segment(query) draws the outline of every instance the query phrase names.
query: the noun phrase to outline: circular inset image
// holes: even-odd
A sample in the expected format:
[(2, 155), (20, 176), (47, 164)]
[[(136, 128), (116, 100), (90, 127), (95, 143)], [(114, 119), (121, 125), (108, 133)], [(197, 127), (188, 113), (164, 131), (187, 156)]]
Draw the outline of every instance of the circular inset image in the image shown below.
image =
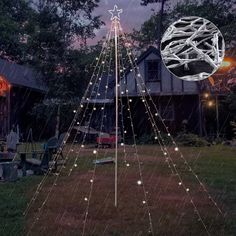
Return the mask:
[(225, 51), (225, 44), (224, 39), (219, 29), (210, 21), (200, 17), (192, 16), (190, 17), (184, 17), (175, 22), (171, 25), (169, 27), (164, 34), (161, 43), (161, 55), (164, 63), (168, 70), (178, 78), (189, 81), (197, 81), (205, 79), (212, 75), (220, 66), (223, 60)]

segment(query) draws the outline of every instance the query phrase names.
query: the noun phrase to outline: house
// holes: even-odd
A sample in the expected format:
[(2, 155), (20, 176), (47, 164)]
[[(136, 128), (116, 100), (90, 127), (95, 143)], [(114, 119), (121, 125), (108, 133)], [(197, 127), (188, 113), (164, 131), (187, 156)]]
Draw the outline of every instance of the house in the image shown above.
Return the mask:
[[(155, 47), (151, 47), (139, 57), (137, 61), (141, 76), (145, 82), (145, 84), (162, 118), (170, 131), (176, 133), (184, 129), (200, 134), (202, 133), (202, 111), (200, 99), (200, 88), (197, 82), (184, 81), (174, 77), (166, 68), (162, 62), (159, 51)], [(94, 129), (105, 132), (112, 133), (115, 127), (115, 80), (114, 75), (104, 75), (100, 80), (95, 83), (90, 85), (89, 100), (84, 99), (83, 104), (89, 107), (85, 115), (86, 120), (82, 125), (88, 125)], [(135, 76), (132, 70), (128, 70), (125, 76), (119, 78), (120, 89), (119, 96), (119, 105), (123, 107), (119, 114), (119, 126), (122, 130), (124, 124), (126, 131), (131, 134), (131, 127), (127, 103), (129, 99), (133, 122), (137, 136), (152, 133), (152, 127), (145, 109)], [(163, 126), (160, 121), (158, 127), (164, 131)], [(153, 114), (155, 114), (155, 108), (151, 107)], [(123, 120), (120, 119), (122, 114)], [(90, 113), (92, 116), (90, 120)], [(103, 120), (103, 126), (101, 126)]]
[[(151, 104), (148, 97), (148, 93), (150, 94), (157, 108), (159, 113), (171, 132), (175, 133), (179, 132), (183, 129), (187, 129), (191, 132), (201, 134), (202, 132), (202, 113), (200, 98), (200, 88), (198, 82), (192, 82), (186, 81), (176, 78), (167, 70), (162, 61), (159, 50), (153, 47), (151, 47), (139, 57), (136, 62), (140, 72), (140, 76), (143, 80), (147, 89), (145, 97), (148, 99), (153, 114), (155, 114), (155, 109)], [(137, 135), (150, 134), (152, 131), (152, 126), (148, 119), (149, 119), (140, 93), (140, 80), (137, 80), (136, 76), (133, 70), (129, 70), (125, 77), (120, 82), (120, 95), (123, 101), (123, 104), (127, 104), (127, 92), (130, 102), (131, 112), (133, 115), (133, 122)], [(164, 131), (164, 128), (161, 122), (157, 120), (159, 128)], [(129, 119), (125, 119), (126, 127), (130, 127), (130, 123)], [(125, 117), (129, 117), (128, 113)]]
[(29, 113), (35, 103), (40, 101), (44, 96), (47, 90), (47, 89), (40, 74), (34, 70), (26, 66), (20, 65), (10, 62), (6, 60), (0, 59), (0, 138), (2, 139), (6, 137), (10, 130), (13, 126), (17, 126), (20, 128), (20, 132), (24, 131), (31, 126), (32, 126), (32, 122), (30, 122)]

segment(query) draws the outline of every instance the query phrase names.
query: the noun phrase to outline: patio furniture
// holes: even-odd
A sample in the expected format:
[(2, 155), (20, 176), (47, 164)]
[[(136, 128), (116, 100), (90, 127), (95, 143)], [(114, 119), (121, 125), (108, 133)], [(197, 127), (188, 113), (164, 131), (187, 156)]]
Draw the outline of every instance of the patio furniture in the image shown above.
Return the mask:
[[(55, 137), (50, 138), (44, 146), (44, 150), (40, 151), (28, 152), (19, 152), (21, 161), (20, 165), (23, 171), (23, 176), (25, 176), (27, 170), (33, 170), (35, 174), (40, 174), (44, 173), (50, 168), (56, 171), (58, 166), (60, 165), (64, 165), (65, 163), (62, 152), (63, 151), (59, 149), (63, 146), (62, 145), (65, 135), (65, 133), (64, 133), (60, 135), (59, 140)], [(26, 157), (28, 156), (32, 156), (30, 158)], [(58, 159), (61, 158), (61, 160)]]

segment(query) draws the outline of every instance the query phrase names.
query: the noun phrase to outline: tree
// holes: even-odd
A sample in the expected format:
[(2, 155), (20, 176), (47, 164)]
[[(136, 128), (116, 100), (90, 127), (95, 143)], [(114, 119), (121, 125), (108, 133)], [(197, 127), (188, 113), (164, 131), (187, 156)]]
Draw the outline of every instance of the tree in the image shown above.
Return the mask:
[[(94, 30), (99, 28), (102, 23), (99, 17), (92, 14), (99, 0), (34, 0), (30, 1), (22, 0), (0, 0), (0, 54), (1, 57), (7, 59), (23, 64), (27, 64), (38, 70), (42, 73), (49, 88), (49, 90), (45, 97), (45, 101), (59, 101), (63, 104), (61, 110), (66, 114), (65, 121), (65, 126), (70, 120), (68, 116), (73, 116), (73, 108), (82, 95), (89, 76), (86, 69), (96, 56), (97, 50), (93, 48), (89, 49), (86, 43), (87, 39), (94, 37)], [(35, 108), (31, 114), (38, 115), (39, 119), (54, 120), (56, 113), (58, 102), (49, 106), (45, 102), (40, 104), (35, 104)], [(77, 48), (73, 48), (76, 40)]]
[[(162, 20), (163, 24), (163, 29), (167, 28), (170, 24), (181, 17), (186, 16), (198, 16), (206, 18), (213, 22), (217, 26), (221, 29), (225, 38), (227, 45), (231, 45), (234, 42), (236, 34), (235, 28), (236, 16), (234, 9), (235, 0), (202, 0), (198, 1), (192, 0), (185, 0), (180, 2), (175, 5), (169, 5), (166, 10), (163, 14), (163, 18), (160, 17), (160, 13), (155, 13), (149, 20), (144, 23), (139, 31), (134, 32), (135, 38), (141, 42), (141, 46), (148, 46), (146, 38), (152, 43), (156, 42), (157, 38), (156, 33), (153, 32), (153, 30), (157, 32), (157, 26)], [(158, 0), (143, 0), (143, 4), (145, 5), (150, 3), (159, 2)], [(148, 30), (152, 27), (152, 31)]]
[[(157, 3), (161, 3), (161, 7), (159, 12), (158, 13), (158, 14), (152, 16), (149, 23), (148, 21), (147, 23), (143, 28), (144, 32), (146, 29), (145, 30), (146, 26), (148, 30), (149, 27), (152, 27), (152, 30), (148, 32), (153, 32), (154, 35), (151, 36), (152, 39), (156, 38), (156, 40), (155, 40), (159, 46), (163, 32), (163, 25), (165, 9), (165, 4), (170, 0), (142, 0), (141, 5), (147, 6), (149, 4)], [(157, 23), (159, 24), (155, 24), (155, 23), (159, 22)], [(154, 22), (155, 25), (153, 25)]]
[(32, 24), (33, 22), (29, 20), (34, 14), (34, 10), (23, 0), (10, 0), (12, 1), (5, 0), (1, 0), (0, 3), (0, 57), (3, 58), (21, 63), (25, 52), (27, 35), (31, 32), (32, 28)]

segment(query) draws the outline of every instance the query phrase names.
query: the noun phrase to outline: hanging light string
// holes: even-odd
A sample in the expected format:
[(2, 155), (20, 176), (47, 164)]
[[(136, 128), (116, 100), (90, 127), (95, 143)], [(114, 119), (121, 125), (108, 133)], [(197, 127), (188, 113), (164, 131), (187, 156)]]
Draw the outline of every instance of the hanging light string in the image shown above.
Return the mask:
[[(84, 216), (83, 225), (82, 236), (85, 234), (86, 228), (86, 224), (88, 219), (90, 203), (92, 196), (93, 189), (95, 177), (95, 173), (97, 168), (97, 162), (98, 152), (96, 152), (96, 157), (94, 166), (92, 179), (90, 181), (90, 185), (89, 198), (85, 197), (84, 200), (87, 201), (87, 204)], [(107, 96), (109, 82), (109, 79), (111, 71), (112, 54), (112, 50), (111, 49), (109, 64), (107, 79), (106, 83), (105, 98), (106, 100)], [(102, 118), (99, 133), (100, 135), (102, 132), (102, 130), (104, 122), (104, 117), (106, 105), (105, 102), (102, 107)], [(105, 151), (103, 158), (104, 156), (105, 158), (106, 153)]]
[[(43, 185), (46, 180), (46, 179), (51, 172), (52, 170), (52, 168), (49, 168), (42, 180), (37, 187), (37, 188), (34, 195), (33, 196), (26, 209), (24, 212), (24, 215), (27, 215), (29, 208), (30, 210), (31, 205), (36, 199), (36, 195), (38, 195), (40, 190), (42, 189)], [(74, 124), (77, 119), (78, 115), (81, 110), (79, 106), (79, 108), (78, 111), (77, 111), (73, 120), (63, 141), (62, 143), (62, 147), (64, 147), (69, 136), (70, 131), (71, 131), (74, 126)], [(60, 148), (54, 157), (53, 161), (55, 161), (59, 156), (63, 148)], [(100, 58), (103, 54), (103, 50), (104, 52), (105, 47), (104, 47), (99, 57)], [(87, 94), (89, 89), (89, 87), (87, 87), (85, 94)], [(91, 78), (90, 83), (94, 76), (94, 74)], [(98, 60), (97, 65), (98, 67), (98, 64), (99, 60)]]
[[(91, 103), (89, 102), (91, 98), (91, 97), (94, 92), (96, 93), (96, 98), (95, 96), (94, 102), (92, 107), (92, 111), (90, 112), (89, 119), (89, 125), (91, 122), (92, 117), (94, 112), (96, 108), (95, 102), (96, 104), (96, 99), (98, 98), (98, 94), (101, 83), (101, 82), (104, 72), (106, 64), (107, 52), (103, 54), (105, 54), (105, 59), (102, 61), (104, 62), (102, 68), (101, 75), (100, 72), (97, 76), (98, 80), (99, 80), (97, 88), (97, 92), (95, 92), (95, 87), (92, 89), (90, 98), (86, 98), (85, 96), (85, 100), (88, 101), (87, 104), (87, 108)], [(85, 134), (82, 141), (71, 169), (69, 171), (68, 175), (72, 175), (71, 174), (75, 166), (76, 168), (78, 160), (81, 150), (81, 148), (85, 148), (84, 147), (86, 136), (86, 134)], [(108, 79), (107, 77), (107, 81), (105, 89), (105, 99), (102, 108), (103, 115), (104, 115), (105, 109), (105, 102), (108, 89)], [(111, 37), (111, 30), (109, 33), (108, 42), (110, 41)], [(86, 113), (84, 113), (82, 118), (84, 118), (86, 117)], [(110, 67), (110, 63), (112, 62), (109, 62), (109, 69)], [(82, 121), (79, 123), (82, 124)], [(99, 132), (101, 133), (101, 129)], [(107, 47), (108, 49), (110, 48), (108, 47)], [(94, 84), (95, 85), (97, 82)], [(111, 54), (111, 51), (110, 52)]]
[[(93, 182), (92, 180), (91, 185), (89, 196), (88, 199), (86, 196), (85, 200), (87, 201), (87, 207), (85, 213), (84, 221), (82, 222), (84, 222), (83, 227), (83, 231), (82, 235), (86, 234), (85, 233), (86, 225), (88, 217), (89, 212), (90, 200), (92, 196), (92, 193), (94, 181)], [(126, 152), (125, 145), (121, 145), (124, 146), (124, 150), (123, 151), (125, 156), (126, 156)], [(96, 167), (96, 163), (94, 169), (93, 173), (95, 173)], [(100, 130), (101, 130), (102, 126), (103, 126), (103, 122), (102, 122)], [(120, 174), (120, 178), (121, 178), (123, 174), (123, 172), (121, 176)], [(108, 73), (108, 77), (109, 75), (111, 73)], [(112, 56), (109, 58), (112, 59)], [(110, 71), (110, 68), (109, 69)]]
[[(83, 232), (85, 232), (85, 228), (87, 220), (89, 207), (90, 203), (90, 199), (92, 196), (92, 192), (95, 178), (96, 168), (96, 161), (95, 164), (93, 171), (93, 176), (90, 180), (90, 186), (89, 197), (84, 196), (83, 201), (87, 202), (86, 210), (84, 215), (83, 226)], [(112, 51), (111, 49), (110, 52), (110, 59), (108, 69), (107, 71), (108, 73), (105, 90), (105, 99), (106, 101), (107, 96), (109, 80), (109, 77), (111, 69), (111, 61), (112, 55), (111, 57)], [(70, 175), (73, 169), (73, 167), (77, 167), (77, 163), (81, 149), (81, 146), (83, 149), (86, 133), (83, 137), (83, 140), (78, 152), (77, 153), (76, 159), (68, 175)], [(102, 106), (102, 120), (99, 132), (101, 135), (102, 131), (105, 110), (106, 104), (104, 100), (104, 102)], [(74, 189), (74, 194), (73, 192), (72, 198), (73, 198), (78, 190), (79, 183), (78, 181)], [(93, 154), (97, 155), (95, 160), (97, 160), (97, 157), (98, 153), (96, 149), (95, 151), (94, 149)], [(95, 102), (91, 112), (92, 113), (93, 113), (95, 105)], [(102, 78), (103, 72), (102, 71), (102, 75), (98, 77), (101, 78)], [(99, 92), (100, 86), (100, 85), (99, 83), (98, 90)], [(107, 63), (104, 63), (104, 69), (105, 67)], [(96, 92), (97, 95), (95, 99), (96, 100), (98, 95), (98, 91), (97, 94)], [(65, 212), (65, 210), (63, 214), (64, 216)], [(109, 45), (108, 48), (109, 49), (110, 49)], [(111, 39), (107, 40), (110, 41), (110, 40)], [(90, 119), (92, 117), (91, 115)]]
[[(153, 114), (150, 109), (147, 103), (146, 101), (145, 103), (145, 97), (142, 96), (141, 99), (142, 100), (146, 110), (146, 114), (147, 113), (149, 117), (148, 119), (154, 130), (155, 138), (156, 141), (158, 141), (160, 148), (162, 152), (165, 157), (167, 156), (167, 149), (165, 146), (164, 141), (161, 135), (160, 136), (161, 132), (155, 122), (155, 120)], [(134, 67), (135, 68), (133, 63), (130, 57), (131, 53), (132, 52), (128, 52), (127, 60), (129, 63), (128, 69), (130, 66), (134, 69), (129, 70), (135, 74), (133, 75), (135, 76), (137, 75), (133, 72), (135, 71)], [(165, 159), (165, 160), (168, 166), (171, 171), (171, 173), (174, 173), (174, 171), (171, 166), (170, 162), (168, 158)], [(126, 99), (130, 101), (128, 94), (129, 92), (127, 88), (126, 89), (124, 93), (125, 95), (126, 93)], [(126, 76), (124, 72), (123, 77), (125, 87), (126, 86), (125, 82)], [(122, 32), (121, 30), (121, 34), (122, 36)], [(122, 44), (125, 45), (125, 43)], [(157, 114), (158, 113), (154, 114), (157, 115)], [(122, 91), (121, 92), (122, 94)]]
[[(147, 89), (144, 81), (142, 77), (138, 66), (135, 59), (133, 57), (132, 59), (132, 54), (127, 47), (127, 52), (129, 57), (132, 62), (134, 69), (136, 69), (137, 73), (136, 72), (135, 77), (137, 80), (137, 84), (140, 85), (140, 80), (143, 87), (144, 88), (140, 88), (141, 90), (140, 92), (143, 97), (144, 101), (145, 100), (145, 96), (147, 92), (148, 97), (152, 104), (154, 108), (156, 113), (155, 113), (159, 118), (168, 134), (168, 135), (172, 142), (175, 147), (175, 150), (179, 152), (180, 156), (184, 163), (188, 168), (188, 169), (192, 174), (195, 178), (205, 193), (207, 194), (208, 198), (213, 204), (221, 215), (224, 216), (223, 212), (222, 211), (218, 206), (218, 205), (211, 195), (210, 195), (202, 181), (200, 180), (198, 176), (189, 164), (188, 162), (181, 151), (179, 149), (173, 137), (170, 133), (168, 128), (162, 118), (150, 94), (148, 89)], [(157, 127), (155, 119), (151, 119), (153, 120), (153, 125)], [(125, 38), (125, 34), (123, 34), (124, 36), (124, 40)], [(149, 111), (150, 109), (149, 105), (147, 105), (149, 107)], [(150, 114), (152, 114), (151, 111)]]
[[(174, 171), (171, 166), (168, 158), (167, 157), (165, 162), (169, 163), (168, 164), (168, 166), (172, 174), (174, 174)], [(126, 99), (128, 102), (126, 103), (129, 103), (132, 99), (129, 98), (128, 93), (127, 91), (126, 95)], [(125, 74), (125, 73), (124, 71), (121, 82), (123, 81), (124, 85), (125, 83), (125, 77), (126, 79)], [(162, 151), (164, 152), (164, 150), (162, 146), (162, 144), (159, 139), (158, 137), (158, 141), (160, 145)], [(122, 64), (126, 64), (123, 62), (125, 60), (122, 58), (123, 60), (122, 59)], [(127, 109), (130, 111), (130, 108)], [(128, 69), (128, 66), (127, 67)], [(159, 191), (160, 193), (160, 190)]]
[[(92, 179), (90, 181), (90, 188), (88, 197), (85, 197), (84, 199), (87, 203), (87, 204), (84, 216), (83, 225), (82, 236), (85, 234), (87, 221), (88, 219), (90, 204), (92, 196), (94, 184), (95, 176), (96, 171), (97, 167), (98, 151), (96, 150), (94, 150), (93, 153), (96, 157), (94, 166)], [(105, 102), (103, 105), (102, 115), (102, 119), (99, 132), (101, 135), (103, 124), (104, 118), (105, 106)], [(112, 51), (110, 48), (110, 55), (109, 62), (108, 75), (110, 74), (111, 66), (111, 60), (112, 56), (111, 55)], [(105, 95), (105, 99), (106, 99), (108, 88), (109, 76), (107, 76), (106, 86)], [(111, 39), (111, 37), (109, 41), (110, 43)], [(95, 106), (95, 103), (94, 104)]]
[[(46, 127), (49, 121), (52, 116), (52, 115), (55, 110), (55, 106), (53, 106), (53, 107), (50, 111), (50, 115), (48, 117), (42, 130), (41, 129), (41, 134), (39, 136), (39, 140), (40, 138), (42, 135), (42, 134)], [(95, 67), (95, 62), (97, 62), (96, 58), (94, 58), (92, 62), (92, 63), (88, 66), (92, 68)], [(17, 224), (15, 224), (13, 229), (12, 230), (13, 233), (14, 231), (17, 226)], [(47, 92), (44, 97), (44, 98), (47, 97), (48, 93), (49, 92)], [(88, 71), (89, 70), (85, 69), (85, 72), (88, 73)], [(24, 195), (23, 196), (22, 194), (21, 199), (23, 199)], [(62, 88), (62, 85), (60, 85), (59, 88)], [(29, 204), (28, 202), (27, 206), (27, 208)], [(24, 212), (23, 215), (26, 215)], [(91, 76), (90, 77), (91, 79)]]
[[(87, 203), (84, 220), (83, 227), (83, 235), (85, 231), (86, 221), (87, 223), (88, 212), (90, 204), (90, 200), (92, 196), (93, 189), (96, 171), (96, 161), (93, 171), (93, 175), (91, 179), (90, 180), (90, 186), (89, 195), (88, 197), (84, 197), (84, 201), (88, 202)], [(98, 97), (98, 92), (100, 88), (101, 82), (101, 78), (102, 78), (104, 73), (105, 67), (107, 63), (106, 56), (107, 58), (107, 53), (105, 53), (105, 58), (103, 61), (106, 63), (103, 63), (103, 68), (101, 74), (98, 74), (99, 81), (97, 89), (96, 96), (93, 103), (92, 110), (90, 114), (88, 127), (89, 126), (90, 126), (93, 114), (95, 110), (96, 105), (96, 101)], [(76, 157), (76, 159), (73, 165), (68, 174), (69, 176), (74, 168), (77, 167), (77, 163), (81, 149), (82, 148), (84, 147), (84, 144), (87, 134), (86, 132), (83, 137), (83, 140)], [(93, 154), (96, 155), (96, 160), (97, 160), (98, 153), (97, 150), (93, 150)], [(80, 183), (77, 183), (73, 196), (74, 196), (78, 188), (78, 184)], [(91, 97), (94, 91), (95, 93), (95, 86), (92, 90), (91, 95)], [(106, 92), (105, 92), (107, 95), (107, 91), (108, 87), (106, 85)], [(110, 35), (108, 40), (109, 42), (110, 40)], [(101, 129), (100, 128), (99, 133), (101, 133)], [(103, 105), (104, 108), (105, 104), (105, 102)], [(90, 100), (89, 98), (88, 102), (88, 104)], [(102, 129), (102, 125), (101, 123), (101, 127)], [(107, 47), (108, 49), (110, 48), (108, 47)]]
[[(128, 106), (129, 116), (128, 118), (131, 120), (131, 126), (134, 131), (134, 129), (132, 118), (130, 103), (130, 99), (131, 100), (129, 96), (128, 95), (128, 91), (126, 91), (126, 98)], [(166, 160), (168, 164), (169, 169), (170, 167), (171, 173), (174, 173), (174, 171), (171, 166), (169, 161), (167, 157), (166, 159)], [(162, 146), (162, 142), (158, 139), (161, 149), (166, 156), (166, 153), (163, 148)], [(125, 84), (124, 78), (125, 80), (125, 72), (123, 72), (123, 74), (122, 78)], [(122, 63), (120, 64), (124, 64), (124, 60), (122, 57)], [(135, 135), (133, 131), (133, 137), (135, 137)], [(145, 203), (146, 203), (146, 201), (142, 201)], [(122, 83), (122, 80), (121, 81)], [(136, 145), (135, 146), (136, 148)]]
[(131, 128), (133, 137), (133, 141), (135, 152), (135, 159), (137, 160), (139, 172), (140, 179), (137, 183), (140, 185), (142, 185), (144, 196), (143, 204), (145, 204), (148, 214), (150, 230), (153, 236), (154, 234), (153, 226), (152, 219), (152, 218), (149, 206), (147, 194), (146, 188), (144, 184), (144, 182), (142, 170), (139, 156), (136, 141), (134, 128), (133, 121), (132, 117), (130, 104), (128, 96), (127, 97), (127, 104), (128, 108), (127, 108), (129, 116), (129, 117), (131, 124)]
[[(126, 75), (125, 68), (130, 68), (129, 61), (129, 59), (127, 57), (125, 58), (124, 59), (123, 56), (121, 61), (122, 67), (124, 71), (123, 70), (123, 75), (120, 82), (121, 84), (123, 81), (124, 85), (121, 86), (121, 87), (126, 85), (125, 78), (127, 77), (125, 77)], [(164, 158), (166, 159), (165, 162), (167, 162), (169, 168), (171, 173), (174, 174), (174, 171), (171, 166), (169, 162), (168, 158)], [(159, 136), (155, 136), (158, 137), (158, 141), (160, 146), (163, 153), (165, 153), (163, 148), (162, 145), (161, 140), (160, 142)], [(130, 102), (132, 102), (132, 99), (129, 98), (128, 93), (126, 93), (126, 97), (127, 103)], [(122, 95), (120, 98), (121, 102), (122, 105)], [(129, 166), (129, 162), (127, 165)], [(124, 43), (121, 44), (124, 45)], [(127, 109), (130, 110), (130, 108)], [(122, 106), (123, 108), (123, 105)]]
[[(135, 68), (137, 69), (137, 73), (135, 74), (135, 78), (139, 78), (141, 81), (141, 82), (145, 89), (145, 92), (143, 89), (144, 96), (146, 92), (149, 98), (149, 99), (152, 103), (156, 112), (156, 114), (160, 119), (163, 125), (168, 133), (168, 135), (175, 146), (175, 148), (179, 151), (180, 155), (180, 156), (183, 160), (185, 164), (195, 177), (199, 183), (200, 185), (207, 194), (209, 199), (210, 199), (217, 208), (220, 213), (223, 214), (222, 210), (217, 206), (217, 204), (211, 196), (207, 190), (205, 186), (201, 181), (197, 175), (193, 170), (186, 159), (185, 158), (183, 154), (179, 149), (173, 137), (169, 132), (168, 128), (159, 113), (155, 103), (154, 102), (150, 94), (148, 89), (147, 89), (144, 81), (141, 75), (139, 68), (133, 55), (130, 50), (126, 47), (127, 51), (128, 57), (130, 57), (131, 64), (133, 64), (133, 68)], [(123, 32), (123, 38), (126, 42), (125, 34)], [(137, 81), (137, 84), (140, 84), (140, 81)], [(155, 121), (154, 123), (156, 123)]]
[[(34, 203), (42, 188), (44, 183), (45, 183), (47, 177), (51, 172), (53, 168), (49, 168), (44, 177), (38, 186), (35, 193), (31, 199), (31, 200), (26, 209), (24, 213), (24, 215), (27, 215), (33, 203)], [(63, 141), (62, 147), (59, 150), (55, 155), (55, 156), (53, 159), (54, 162), (60, 154), (67, 141), (67, 140), (70, 135), (71, 131), (73, 128), (77, 120), (79, 114), (81, 110), (81, 106), (82, 102), (81, 100), (80, 106), (76, 112), (73, 120)], [(104, 53), (104, 51), (106, 48), (105, 43), (101, 52), (99, 58), (100, 59)], [(85, 97), (86, 97), (89, 90), (89, 85), (87, 89), (86, 88)], [(44, 206), (46, 202), (44, 201), (42, 205), (43, 206)], [(57, 175), (56, 178), (57, 181), (59, 175)], [(97, 66), (100, 64), (98, 64), (100, 60), (98, 60), (97, 65)], [(94, 75), (91, 78), (90, 82), (91, 82)], [(36, 220), (40, 219), (37, 216)], [(34, 224), (33, 224), (31, 228), (33, 228)], [(41, 208), (39, 208), (40, 210), (41, 212)], [(108, 36), (107, 39), (109, 38)], [(48, 198), (49, 194), (47, 197)]]
[[(89, 205), (88, 203), (88, 207), (85, 213), (85, 218), (83, 222), (84, 222), (83, 233), (83, 234), (85, 233), (85, 229), (88, 216)], [(121, 146), (123, 146), (124, 160), (125, 163), (126, 161), (126, 156), (127, 156), (125, 143), (122, 143)], [(109, 67), (108, 74), (107, 78), (108, 80), (109, 78), (111, 72), (111, 68), (110, 69)], [(101, 126), (100, 130), (102, 130), (103, 124), (103, 120)], [(123, 174), (124, 173), (120, 174), (119, 180), (123, 175)], [(106, 196), (106, 200), (109, 197), (110, 193)], [(112, 59), (112, 54), (110, 59), (111, 61)], [(107, 79), (107, 84), (108, 86), (108, 81)], [(125, 139), (123, 135), (123, 140)], [(104, 108), (105, 108), (105, 104), (104, 103)], [(101, 116), (104, 117), (104, 114)], [(105, 109), (103, 109), (103, 113), (104, 111)], [(111, 66), (111, 65), (110, 63), (110, 68)], [(90, 196), (92, 195), (90, 194), (89, 194)], [(87, 197), (86, 200), (88, 200)], [(107, 91), (106, 92), (107, 94)], [(124, 127), (123, 128), (124, 130)], [(90, 197), (89, 198), (90, 200)], [(102, 209), (102, 206), (101, 207)]]
[[(176, 167), (176, 165), (170, 155), (166, 147), (165, 148), (164, 156), (168, 156), (167, 161), (167, 163), (171, 162), (173, 168), (172, 168), (175, 172), (179, 179), (179, 185), (181, 185), (182, 186), (189, 197), (190, 199), (190, 201), (194, 208), (194, 210), (198, 216), (198, 217), (207, 233), (209, 234), (208, 230), (205, 223), (204, 222), (189, 192), (189, 188), (186, 188), (185, 184), (184, 184), (182, 179)], [(142, 100), (147, 110), (147, 111), (150, 116), (150, 118), (152, 117), (152, 112), (151, 114), (150, 108), (144, 95), (145, 93), (145, 92), (141, 86), (139, 81), (137, 81), (138, 88), (142, 98)], [(136, 69), (138, 69), (137, 66), (134, 65), (134, 61), (131, 58), (131, 51), (130, 53), (126, 47), (127, 51), (127, 54), (130, 60), (130, 62), (132, 66), (135, 78), (140, 77), (141, 77), (140, 74), (139, 70), (137, 75)], [(155, 119), (149, 119), (150, 120), (153, 127), (155, 130), (157, 127), (155, 123), (153, 123)], [(157, 128), (157, 132), (160, 136), (161, 135), (159, 131)], [(175, 148), (175, 152), (179, 150)], [(157, 114), (158, 112), (156, 108), (156, 110)], [(168, 132), (168, 136), (170, 136), (169, 134)], [(127, 95), (127, 90), (126, 93)]]
[[(128, 111), (129, 115), (131, 124), (131, 128), (133, 137), (133, 141), (135, 152), (135, 159), (137, 160), (139, 173), (140, 178), (137, 182), (138, 185), (141, 185), (143, 190), (144, 196), (143, 204), (146, 206), (146, 209), (148, 213), (148, 217), (149, 221), (150, 232), (154, 235), (153, 225), (152, 220), (152, 218), (149, 206), (147, 194), (146, 188), (144, 182), (142, 170), (139, 156), (136, 142), (135, 133), (132, 117), (129, 100), (128, 96), (127, 99)], [(119, 46), (118, 49), (120, 55), (121, 50)], [(118, 29), (121, 30), (120, 23)], [(119, 59), (122, 60), (122, 57)]]

